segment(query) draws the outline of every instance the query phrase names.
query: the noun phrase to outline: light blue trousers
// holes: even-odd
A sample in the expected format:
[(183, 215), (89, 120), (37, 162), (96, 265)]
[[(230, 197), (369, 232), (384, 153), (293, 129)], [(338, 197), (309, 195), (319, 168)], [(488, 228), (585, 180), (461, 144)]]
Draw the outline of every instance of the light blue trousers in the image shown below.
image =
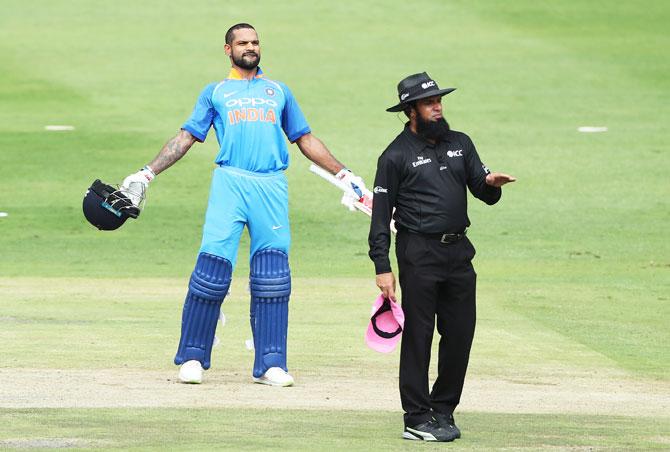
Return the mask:
[(270, 249), (282, 251), (288, 255), (291, 241), (288, 211), (288, 185), (284, 172), (266, 173), (255, 173), (232, 167), (219, 167), (214, 170), (200, 251), (225, 258), (235, 266), (240, 238), (246, 224), (248, 228), (251, 241), (250, 248), (250, 257), (255, 255), (259, 250)]

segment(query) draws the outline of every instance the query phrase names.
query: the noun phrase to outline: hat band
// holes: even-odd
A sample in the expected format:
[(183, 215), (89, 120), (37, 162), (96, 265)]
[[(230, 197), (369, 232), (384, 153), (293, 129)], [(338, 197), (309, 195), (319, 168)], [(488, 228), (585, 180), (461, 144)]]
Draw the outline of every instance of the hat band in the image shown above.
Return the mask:
[(411, 87), (412, 88), (399, 94), (399, 99), (402, 103), (407, 99), (415, 96), (425, 92), (435, 91), (439, 91), (439, 88), (434, 80), (428, 80), (426, 81)]

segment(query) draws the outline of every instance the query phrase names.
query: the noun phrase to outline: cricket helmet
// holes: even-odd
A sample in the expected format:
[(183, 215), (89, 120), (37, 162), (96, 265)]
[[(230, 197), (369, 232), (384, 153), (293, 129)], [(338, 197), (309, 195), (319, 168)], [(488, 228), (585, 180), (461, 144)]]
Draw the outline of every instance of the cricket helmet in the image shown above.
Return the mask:
[(87, 220), (93, 225), (100, 230), (114, 230), (119, 228), (129, 218), (136, 218), (139, 216), (141, 209), (133, 204), (130, 197), (139, 195), (143, 201), (144, 193), (139, 194), (129, 193), (128, 190), (122, 188), (118, 189), (102, 182), (97, 178), (88, 189), (83, 200), (83, 213)]
[(385, 110), (389, 112), (399, 112), (404, 110), (411, 102), (429, 97), (438, 96), (443, 96), (455, 90), (456, 88), (439, 89), (437, 83), (425, 72), (414, 74), (407, 77), (400, 81), (397, 87), (399, 103)]

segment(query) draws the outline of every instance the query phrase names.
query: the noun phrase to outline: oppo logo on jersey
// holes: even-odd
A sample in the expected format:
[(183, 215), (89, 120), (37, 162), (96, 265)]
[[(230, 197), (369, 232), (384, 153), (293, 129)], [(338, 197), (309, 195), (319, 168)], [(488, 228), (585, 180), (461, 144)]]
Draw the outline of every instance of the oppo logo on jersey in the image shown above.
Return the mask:
[(228, 100), (225, 104), (227, 108), (240, 107), (228, 111), (228, 120), (231, 125), (243, 122), (254, 122), (258, 121), (263, 122), (276, 123), (276, 115), (273, 108), (265, 108), (261, 106), (273, 107), (277, 107), (277, 102), (271, 99), (255, 98), (240, 98)]
[(271, 107), (276, 107), (278, 106), (277, 102), (271, 99), (257, 98), (240, 98), (236, 99), (232, 99), (226, 102), (225, 105), (228, 108), (237, 106), (238, 107), (243, 107), (250, 106), (254, 107), (258, 106), (267, 105)]

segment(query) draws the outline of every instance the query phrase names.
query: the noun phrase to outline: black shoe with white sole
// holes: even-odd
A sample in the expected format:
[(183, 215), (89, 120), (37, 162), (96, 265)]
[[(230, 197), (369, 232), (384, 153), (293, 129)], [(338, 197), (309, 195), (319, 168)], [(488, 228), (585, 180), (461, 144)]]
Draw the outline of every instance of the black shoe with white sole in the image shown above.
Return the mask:
[(461, 433), (459, 428), (455, 424), (454, 417), (453, 419), (453, 414), (449, 414), (449, 415), (437, 412), (433, 412), (433, 416), (438, 422), (441, 427), (453, 432), (456, 434), (455, 438), (457, 439), (461, 437)]
[(454, 431), (441, 427), (438, 421), (434, 418), (423, 423), (410, 427), (406, 425), (403, 435), (403, 439), (414, 440), (432, 441), (443, 442), (447, 442), (452, 441), (458, 437)]

